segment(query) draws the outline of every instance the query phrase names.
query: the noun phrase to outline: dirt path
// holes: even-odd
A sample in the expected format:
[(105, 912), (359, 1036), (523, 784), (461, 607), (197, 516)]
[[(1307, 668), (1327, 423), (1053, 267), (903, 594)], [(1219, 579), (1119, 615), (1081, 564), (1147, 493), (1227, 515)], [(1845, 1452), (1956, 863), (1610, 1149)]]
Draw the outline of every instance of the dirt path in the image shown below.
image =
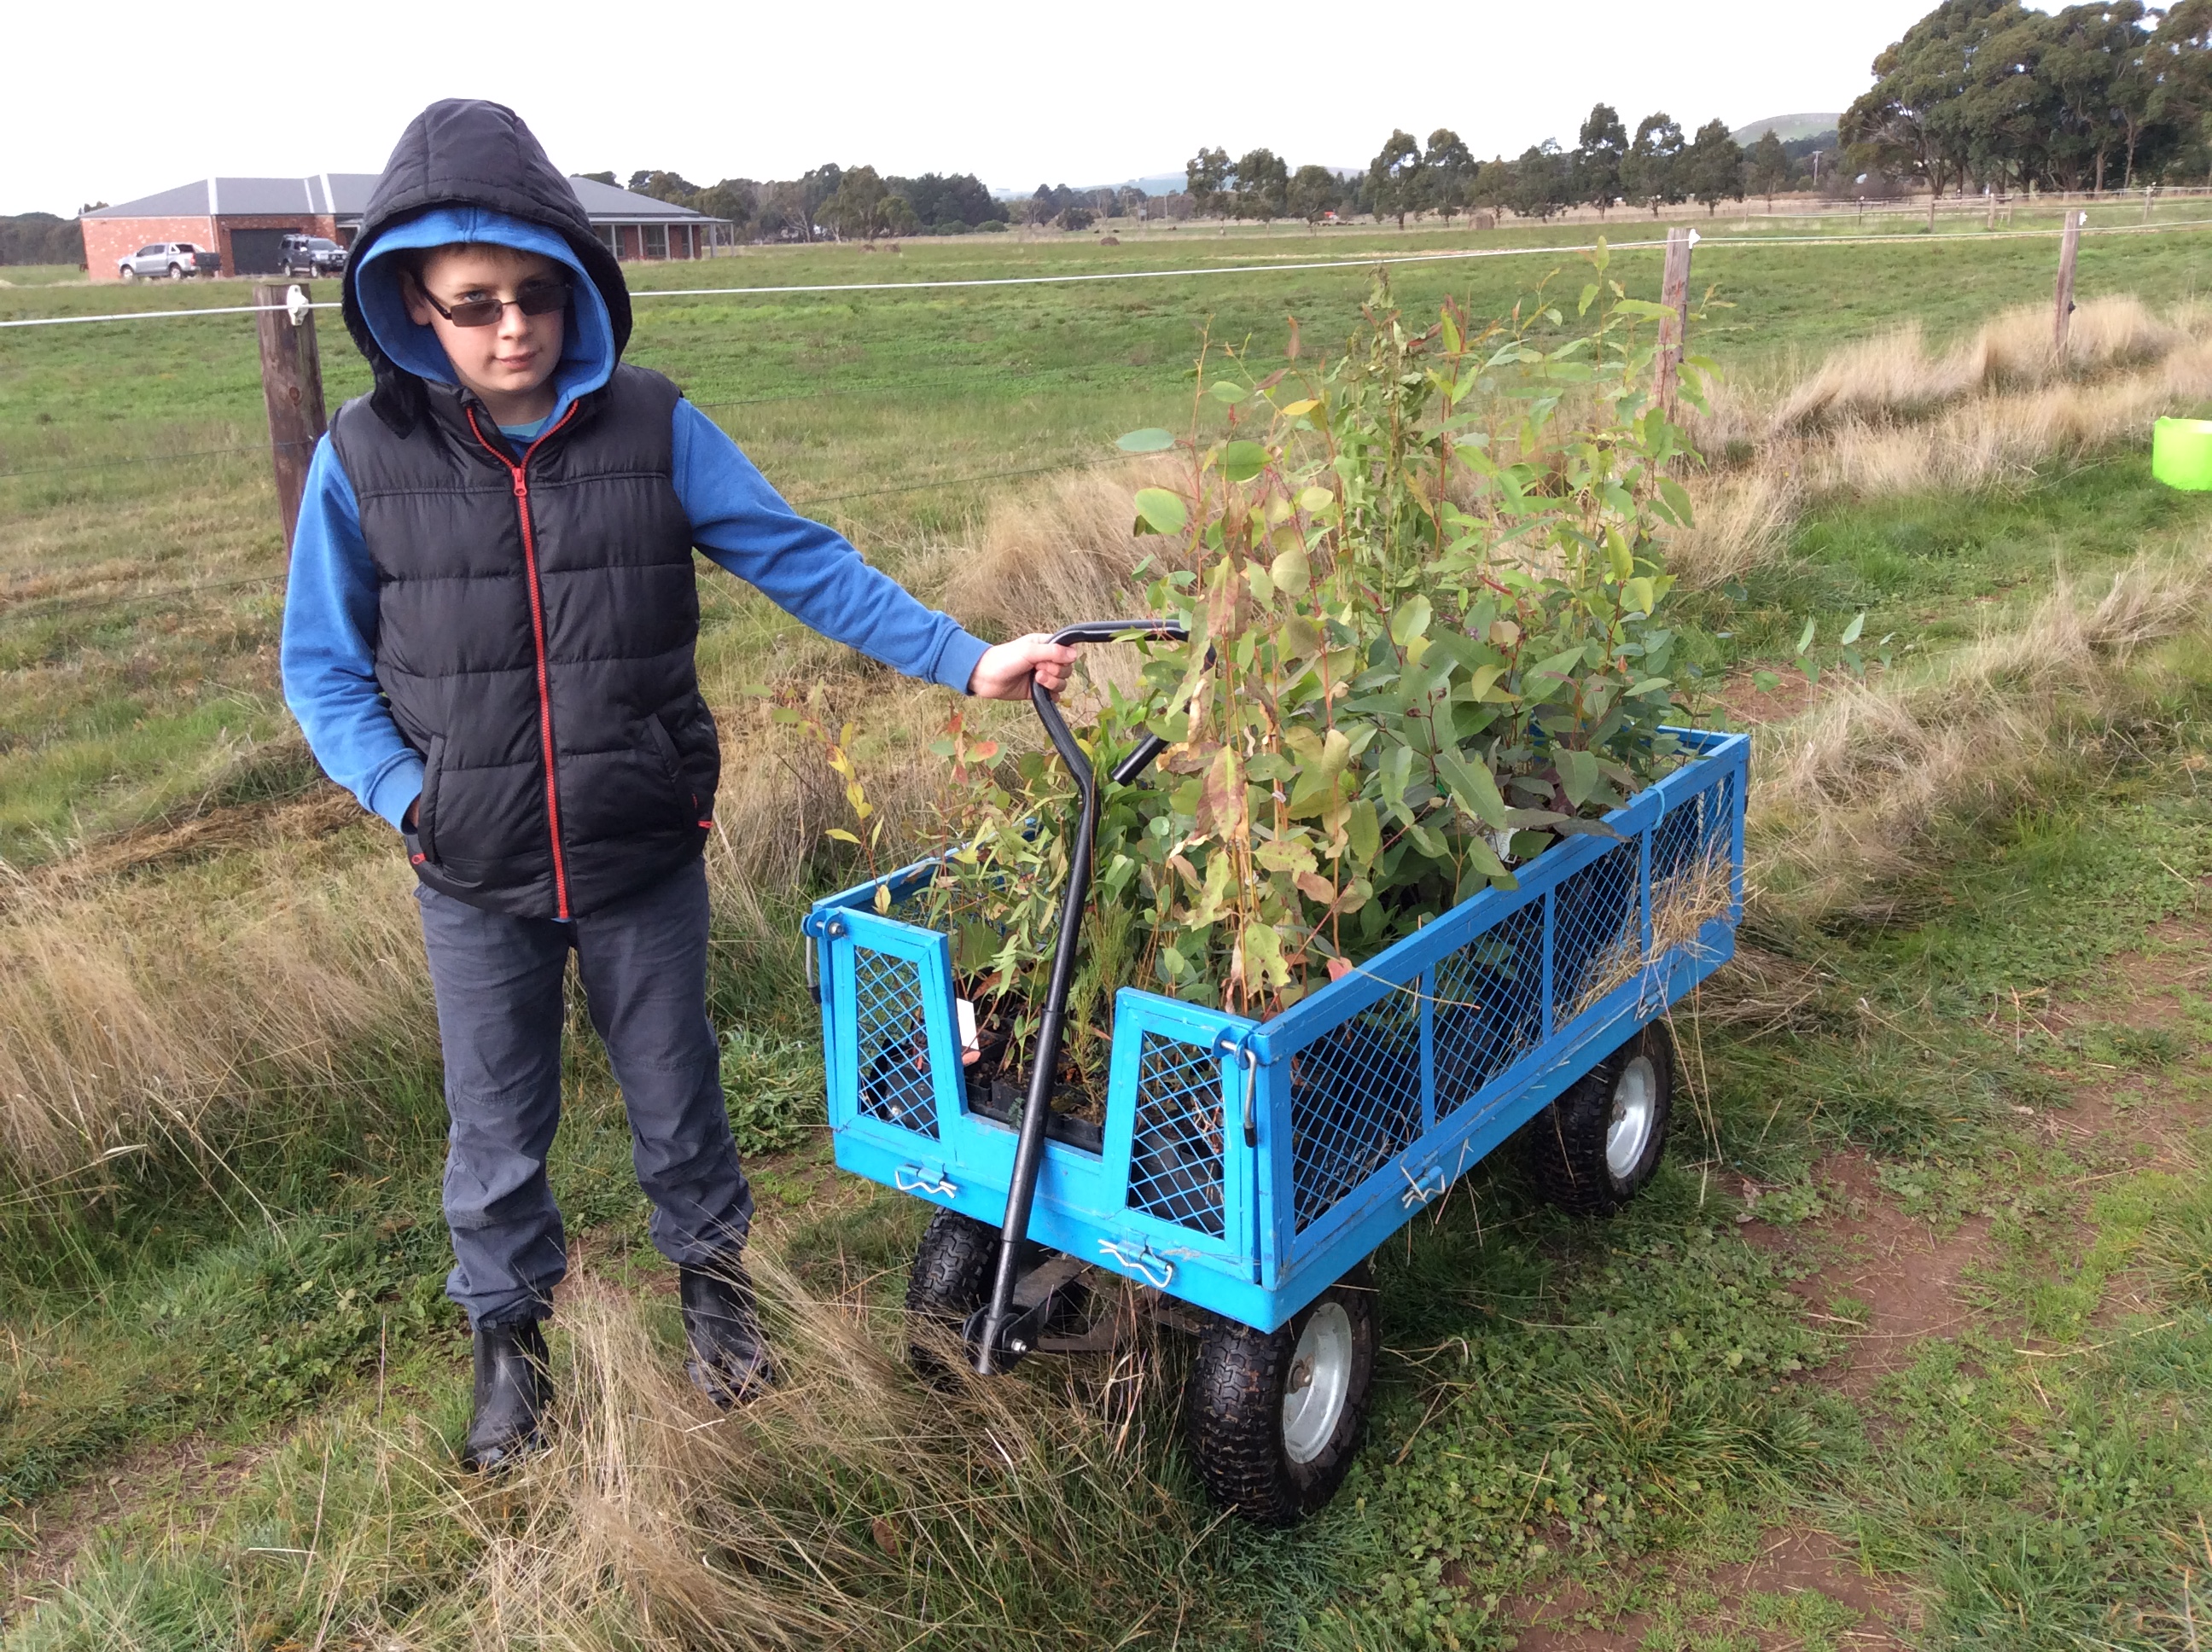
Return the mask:
[[(2067, 1086), (2064, 1106), (2019, 1109), (2021, 1130), (2094, 1168), (2079, 1193), (2079, 1243), (2090, 1241), (2089, 1200), (2112, 1169), (2194, 1165), (2190, 1135), (2212, 1121), (2212, 1100), (2197, 1053), (2212, 993), (2212, 920), (2195, 912), (2154, 926), (2140, 948), (2115, 958), (2094, 982), (1996, 1006), (1991, 1029), (2013, 1033), (2031, 1060), (2039, 1044), (2051, 1055), (2042, 1070)], [(1955, 1337), (1984, 1315), (1972, 1303), (1975, 1269), (1992, 1258), (1990, 1219), (1977, 1216), (1949, 1225), (1909, 1214), (1881, 1185), (1874, 1159), (1850, 1151), (1826, 1156), (1813, 1171), (1827, 1214), (1788, 1228), (1754, 1218), (1741, 1224), (1747, 1242), (1788, 1256), (1810, 1269), (1791, 1285), (1810, 1321), (1840, 1341), (1841, 1358), (1803, 1380), (1826, 1382), (1863, 1404), (1884, 1378), (1910, 1366), (1924, 1344)], [(1662, 1606), (1622, 1616), (1578, 1583), (1510, 1606), (1522, 1652), (1627, 1652), (1645, 1645), (1718, 1643), (1781, 1652), (1804, 1643), (1816, 1626), (1820, 1643), (1863, 1652), (1909, 1646), (1921, 1620), (1912, 1591), (1900, 1580), (1869, 1576), (1839, 1540), (1807, 1526), (1768, 1531), (1753, 1561), (1702, 1569), (1680, 1565), (1666, 1579)], [(2112, 1281), (2098, 1320), (2143, 1307), (2124, 1275)]]
[(215, 1524), (227, 1499), (289, 1437), (289, 1430), (246, 1444), (216, 1442), (200, 1433), (135, 1449), (72, 1487), (22, 1509), (4, 1522), (11, 1552), (1, 1562), (7, 1602), (2, 1622), (68, 1582), (76, 1557), (100, 1534), (157, 1508), (166, 1515), (165, 1535), (173, 1539), (203, 1535)]
[(1663, 1584), (1664, 1606), (1621, 1617), (1608, 1613), (1603, 1601), (1579, 1585), (1571, 1585), (1528, 1611), (1516, 1636), (1516, 1652), (1625, 1652), (1655, 1643), (1654, 1630), (1674, 1633), (1695, 1646), (1717, 1643), (1737, 1649), (1747, 1636), (1764, 1652), (1793, 1652), (1818, 1631), (1822, 1644), (1844, 1652), (1905, 1652), (1919, 1622), (1918, 1609), (1903, 1589), (1863, 1572), (1835, 1539), (1805, 1527), (1790, 1527), (1763, 1534), (1755, 1558), (1699, 1573), (1682, 1572)]

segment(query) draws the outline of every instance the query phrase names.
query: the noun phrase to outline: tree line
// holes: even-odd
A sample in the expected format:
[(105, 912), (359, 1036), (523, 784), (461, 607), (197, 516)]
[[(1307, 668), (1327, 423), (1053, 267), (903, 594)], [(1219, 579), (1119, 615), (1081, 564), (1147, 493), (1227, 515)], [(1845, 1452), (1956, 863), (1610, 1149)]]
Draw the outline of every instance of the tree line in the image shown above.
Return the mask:
[[(76, 220), (40, 211), (0, 217), (0, 266), (63, 264), (83, 265), (84, 253), (81, 228)], [(88, 203), (80, 210), (91, 211), (106, 203)]]
[[(1005, 228), (1011, 214), (973, 173), (882, 176), (873, 167), (845, 167), (829, 162), (794, 179), (764, 181), (734, 177), (702, 187), (669, 170), (641, 169), (632, 173), (622, 188), (728, 221), (741, 238), (767, 241), (812, 240), (822, 231), (853, 239), (927, 233), (945, 234)], [(581, 175), (617, 185), (617, 173), (608, 171)]]
[(2212, 0), (2185, 0), (2161, 12), (2134, 0), (2102, 0), (2045, 14), (2011, 0), (1944, 0), (1874, 60), (1875, 83), (1844, 115), (1840, 132), (1859, 168), (1918, 181), (1936, 192), (1985, 189), (2000, 192), (2036, 185), (2073, 191), (2203, 178), (2212, 167), (2206, 120), (2212, 112)]
[(1323, 220), (1367, 213), (1378, 222), (1435, 214), (1448, 222), (1462, 213), (1507, 211), (1540, 221), (1577, 206), (1662, 209), (1693, 200), (1714, 211), (1721, 201), (1803, 187), (1831, 136), (1784, 143), (1771, 130), (1752, 146), (1738, 145), (1725, 122), (1714, 118), (1686, 137), (1680, 125), (1664, 111), (1646, 115), (1632, 134), (1613, 106), (1600, 102), (1582, 125), (1576, 149), (1563, 151), (1553, 140), (1529, 146), (1517, 157), (1478, 161), (1455, 131), (1439, 127), (1424, 143), (1401, 129), (1395, 131), (1363, 173), (1346, 173), (1315, 164), (1292, 169), (1271, 150), (1259, 148), (1234, 161), (1221, 148), (1202, 149), (1186, 163), (1186, 193), (1198, 214), (1227, 218)]

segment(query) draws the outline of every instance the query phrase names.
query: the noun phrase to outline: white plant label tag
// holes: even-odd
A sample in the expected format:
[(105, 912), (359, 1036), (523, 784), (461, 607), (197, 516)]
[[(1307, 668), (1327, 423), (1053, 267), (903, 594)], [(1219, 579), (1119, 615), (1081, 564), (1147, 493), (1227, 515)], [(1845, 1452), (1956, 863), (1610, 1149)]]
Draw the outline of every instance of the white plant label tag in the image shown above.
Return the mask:
[(956, 999), (956, 1008), (960, 1042), (963, 1055), (980, 1054), (975, 1007), (972, 1002), (964, 999)]

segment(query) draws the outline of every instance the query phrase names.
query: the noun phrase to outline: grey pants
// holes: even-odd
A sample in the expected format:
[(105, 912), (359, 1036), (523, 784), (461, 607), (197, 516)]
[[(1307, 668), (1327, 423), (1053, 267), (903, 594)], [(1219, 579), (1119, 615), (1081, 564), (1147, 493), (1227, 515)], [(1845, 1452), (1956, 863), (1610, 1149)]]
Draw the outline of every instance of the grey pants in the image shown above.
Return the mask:
[(574, 950), (592, 1021), (605, 1046), (629, 1114), (637, 1180), (653, 1205), (649, 1232), (658, 1251), (674, 1263), (697, 1265), (744, 1243), (753, 1207), (729, 1127), (719, 1074), (718, 1045), (706, 1011), (708, 901), (703, 863), (697, 861), (609, 910), (568, 923), (490, 913), (424, 887), (416, 890), (440, 1025), (451, 1132), (442, 1197), (456, 1259), (447, 1291), (477, 1326), (509, 1324), (544, 1315), (566, 1266), (562, 1224), (544, 1169), (559, 1120), (566, 963)]

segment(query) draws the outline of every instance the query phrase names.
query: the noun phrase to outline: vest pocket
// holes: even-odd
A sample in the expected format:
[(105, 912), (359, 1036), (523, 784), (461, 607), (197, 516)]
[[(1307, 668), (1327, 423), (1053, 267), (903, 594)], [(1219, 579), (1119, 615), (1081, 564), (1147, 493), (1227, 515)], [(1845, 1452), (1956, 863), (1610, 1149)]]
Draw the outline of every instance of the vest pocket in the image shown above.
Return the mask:
[(434, 735), (425, 756), (425, 775), (417, 807), (417, 835), (422, 853), (428, 864), (437, 865), (439, 858), (436, 844), (435, 808), (447, 743), (443, 735)]
[(681, 757), (672, 737), (657, 714), (649, 714), (644, 720), (649, 740), (658, 756), (669, 786), (672, 803), (679, 814), (687, 817), (692, 811), (693, 792), (684, 776)]

